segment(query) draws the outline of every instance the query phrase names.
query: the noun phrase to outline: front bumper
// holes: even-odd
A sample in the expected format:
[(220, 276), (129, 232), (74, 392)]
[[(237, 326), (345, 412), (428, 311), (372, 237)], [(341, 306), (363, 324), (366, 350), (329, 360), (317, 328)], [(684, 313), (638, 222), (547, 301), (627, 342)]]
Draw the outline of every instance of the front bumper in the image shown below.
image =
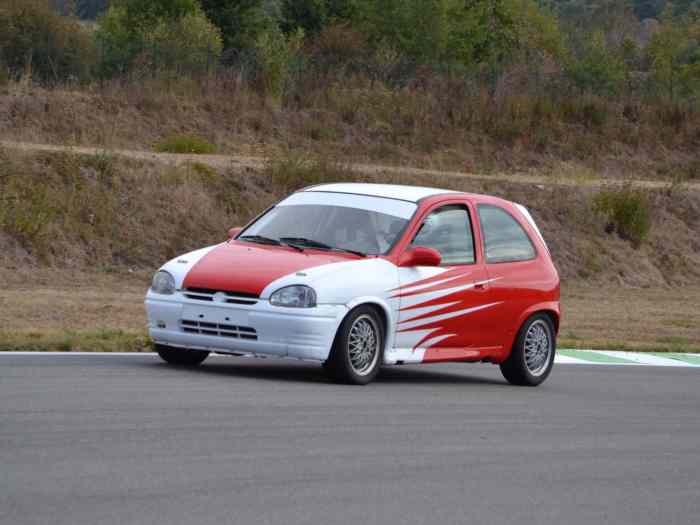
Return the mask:
[[(170, 296), (155, 294), (149, 290), (145, 302), (148, 318), (150, 336), (154, 343), (177, 347), (226, 353), (264, 355), (326, 361), (337, 330), (348, 309), (343, 305), (322, 305), (307, 309), (277, 307), (269, 304), (268, 300), (259, 300), (253, 305), (236, 305), (198, 301), (189, 299), (179, 292)], [(192, 326), (241, 327), (243, 331), (234, 330), (225, 332), (214, 329), (193, 330)]]

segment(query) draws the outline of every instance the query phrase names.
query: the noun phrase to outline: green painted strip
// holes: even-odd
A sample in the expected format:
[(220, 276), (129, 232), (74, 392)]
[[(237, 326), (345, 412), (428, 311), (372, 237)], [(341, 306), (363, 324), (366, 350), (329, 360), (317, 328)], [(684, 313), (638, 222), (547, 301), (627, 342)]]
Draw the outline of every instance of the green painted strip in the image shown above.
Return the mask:
[(585, 361), (601, 363), (634, 363), (634, 361), (603, 354), (599, 352), (583, 350), (559, 350), (558, 353), (562, 355), (578, 359)]
[(696, 365), (700, 365), (700, 355), (687, 354), (679, 353), (654, 353), (653, 355), (670, 359), (673, 359), (682, 362)]

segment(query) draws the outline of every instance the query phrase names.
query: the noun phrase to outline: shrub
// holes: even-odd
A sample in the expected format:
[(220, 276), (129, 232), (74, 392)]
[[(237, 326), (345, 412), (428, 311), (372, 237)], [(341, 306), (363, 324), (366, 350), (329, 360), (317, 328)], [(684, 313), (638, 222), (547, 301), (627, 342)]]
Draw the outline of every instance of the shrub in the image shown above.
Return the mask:
[(195, 135), (190, 135), (185, 134), (181, 135), (174, 135), (167, 138), (154, 146), (155, 151), (163, 153), (194, 154), (208, 154), (212, 153), (216, 150), (215, 146), (204, 139)]
[(258, 36), (275, 25), (275, 21), (266, 10), (262, 0), (201, 0), (202, 7), (209, 20), (219, 28), (223, 37), (225, 50), (232, 52), (226, 54), (232, 57), (239, 51), (253, 48)]
[(346, 64), (352, 61), (363, 58), (368, 53), (367, 43), (363, 34), (355, 30), (346, 24), (331, 24), (323, 29), (319, 35), (315, 38), (311, 46), (311, 53), (325, 65), (333, 65)]
[(189, 14), (179, 19), (171, 21), (161, 21), (152, 32), (149, 45), (154, 54), (151, 58), (156, 69), (168, 71), (185, 71), (191, 73), (209, 72), (216, 64), (222, 51), (222, 41), (219, 31), (202, 14)]
[(607, 220), (606, 231), (616, 231), (621, 238), (628, 240), (637, 248), (647, 238), (651, 227), (651, 206), (647, 193), (642, 190), (633, 188), (630, 184), (621, 188), (601, 190), (593, 199), (593, 210)]
[(303, 30), (300, 29), (294, 34), (287, 38), (277, 27), (261, 34), (256, 41), (255, 46), (256, 58), (262, 87), (269, 98), (276, 104), (280, 103), (288, 80), (290, 67), (294, 54), (300, 49), (304, 35)]
[(101, 75), (111, 76), (131, 70), (137, 64), (152, 71), (177, 71), (202, 72), (218, 62), (223, 46), (220, 31), (208, 20), (198, 4), (192, 0), (145, 2), (130, 0), (122, 0), (113, 4), (101, 19), (97, 36), (101, 57)]
[(622, 58), (608, 48), (603, 32), (595, 32), (588, 40), (583, 51), (580, 56), (571, 58), (566, 66), (567, 77), (581, 90), (599, 94), (616, 94), (620, 89), (627, 75), (626, 65)]
[(25, 73), (43, 82), (52, 83), (73, 79), (83, 81), (89, 78), (97, 57), (96, 48), (91, 34), (76, 19), (59, 15), (49, 7), (45, 0), (8, 0), (0, 9), (0, 56), (12, 75), (19, 76)]
[(361, 176), (352, 172), (350, 167), (338, 162), (324, 157), (320, 158), (314, 158), (290, 152), (269, 160), (265, 170), (269, 178), (272, 188), (276, 191), (287, 192), (309, 186), (318, 184), (343, 181), (360, 180)]

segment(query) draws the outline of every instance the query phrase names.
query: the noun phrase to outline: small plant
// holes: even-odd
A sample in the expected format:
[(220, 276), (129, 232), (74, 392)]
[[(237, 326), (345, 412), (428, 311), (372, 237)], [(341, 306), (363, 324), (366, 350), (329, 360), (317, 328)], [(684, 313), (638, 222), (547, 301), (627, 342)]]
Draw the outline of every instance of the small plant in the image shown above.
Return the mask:
[(312, 185), (324, 183), (353, 180), (361, 177), (352, 173), (349, 167), (338, 162), (325, 158), (310, 158), (304, 155), (290, 153), (268, 161), (266, 169), (274, 190), (290, 191)]
[(295, 54), (301, 47), (304, 37), (304, 31), (299, 29), (287, 38), (279, 29), (267, 31), (259, 35), (255, 44), (255, 53), (262, 87), (270, 100), (275, 104), (280, 105), (289, 79), (290, 67)]
[(651, 226), (651, 206), (647, 193), (630, 185), (616, 189), (602, 189), (593, 199), (593, 210), (607, 220), (606, 231), (611, 232), (616, 231), (620, 237), (630, 241), (634, 247), (638, 247), (647, 239)]
[(190, 154), (208, 154), (212, 153), (216, 150), (215, 146), (204, 139), (195, 135), (181, 134), (183, 135), (172, 135), (154, 146), (155, 152), (167, 153)]

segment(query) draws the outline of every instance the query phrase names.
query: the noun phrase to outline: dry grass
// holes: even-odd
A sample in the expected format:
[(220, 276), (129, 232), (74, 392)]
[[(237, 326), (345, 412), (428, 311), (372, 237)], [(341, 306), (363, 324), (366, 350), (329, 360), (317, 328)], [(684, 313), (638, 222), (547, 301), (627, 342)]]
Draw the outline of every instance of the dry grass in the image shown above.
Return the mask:
[(373, 169), (362, 171), (334, 160), (287, 153), (273, 159), (262, 167), (197, 162), (194, 155), (189, 162), (175, 167), (145, 160), (126, 159), (106, 153), (92, 154), (57, 152), (32, 153), (0, 149), (0, 267), (17, 268), (25, 266), (94, 269), (152, 268), (181, 253), (222, 240), (229, 227), (243, 223), (294, 189), (313, 184), (336, 181), (362, 181), (435, 186), (471, 192), (494, 194), (526, 205), (532, 211), (545, 236), (562, 277), (567, 281), (598, 282), (637, 287), (700, 284), (700, 194), (672, 185), (664, 189), (644, 190), (652, 211), (649, 238), (639, 247), (613, 233), (605, 233), (606, 220), (594, 212), (595, 196), (599, 190), (592, 187), (571, 187), (564, 191), (556, 185), (538, 185), (411, 171)]
[[(140, 351), (149, 349), (146, 335), (143, 299), (151, 275), (145, 272), (127, 273), (82, 272), (44, 269), (19, 271), (0, 270), (0, 277), (6, 284), (0, 299), (0, 350)], [(574, 283), (564, 285), (562, 292), (563, 318), (560, 337), (560, 347), (619, 349), (643, 351), (700, 351), (700, 287), (651, 288), (643, 289), (615, 286), (588, 286)]]
[[(207, 81), (143, 79), (137, 83), (114, 81), (100, 87), (44, 89), (33, 85), (10, 83), (0, 90), (0, 139), (30, 142), (143, 150), (173, 135), (194, 134), (216, 146), (218, 152), (251, 156), (274, 156), (287, 149), (355, 162), (367, 162), (484, 173), (532, 173), (561, 178), (577, 173), (595, 172), (602, 179), (699, 180), (700, 166), (696, 152), (700, 144), (700, 112), (690, 106), (677, 108), (678, 119), (671, 121), (658, 116), (667, 109), (660, 101), (649, 105), (638, 103), (633, 121), (625, 117), (625, 102), (612, 100), (557, 100), (554, 93), (504, 92), (495, 100), (484, 90), (463, 81), (435, 76), (417, 79), (404, 88), (392, 88), (359, 75), (341, 79), (298, 78), (281, 106), (269, 105), (266, 98), (236, 75)], [(607, 117), (600, 123), (592, 125), (587, 116), (591, 103)]]
[(48, 351), (141, 351), (150, 349), (145, 329), (146, 324), (143, 298), (150, 278), (143, 273), (102, 273), (44, 269), (0, 270), (0, 276), (5, 284), (0, 302), (0, 350)]
[(646, 288), (633, 288), (608, 285), (592, 287), (573, 283), (564, 285), (562, 292), (563, 317), (559, 343), (561, 347), (574, 348), (647, 351), (700, 352), (700, 287)]
[(173, 256), (224, 239), (229, 227), (241, 224), (290, 191), (308, 184), (354, 180), (434, 186), (501, 196), (528, 206), (542, 229), (564, 282), (562, 344), (566, 346), (666, 350), (698, 350), (700, 339), (700, 195), (679, 185), (645, 191), (652, 210), (650, 236), (638, 247), (614, 233), (605, 233), (606, 222), (593, 212), (596, 188), (525, 184), (412, 171), (374, 169), (362, 171), (328, 158), (285, 153), (258, 167), (200, 162), (193, 158), (177, 166), (150, 161), (146, 158), (128, 159), (105, 154), (0, 151), (0, 282), (4, 282), (0, 303), (0, 349), (141, 350), (147, 348), (142, 300), (152, 270)]

